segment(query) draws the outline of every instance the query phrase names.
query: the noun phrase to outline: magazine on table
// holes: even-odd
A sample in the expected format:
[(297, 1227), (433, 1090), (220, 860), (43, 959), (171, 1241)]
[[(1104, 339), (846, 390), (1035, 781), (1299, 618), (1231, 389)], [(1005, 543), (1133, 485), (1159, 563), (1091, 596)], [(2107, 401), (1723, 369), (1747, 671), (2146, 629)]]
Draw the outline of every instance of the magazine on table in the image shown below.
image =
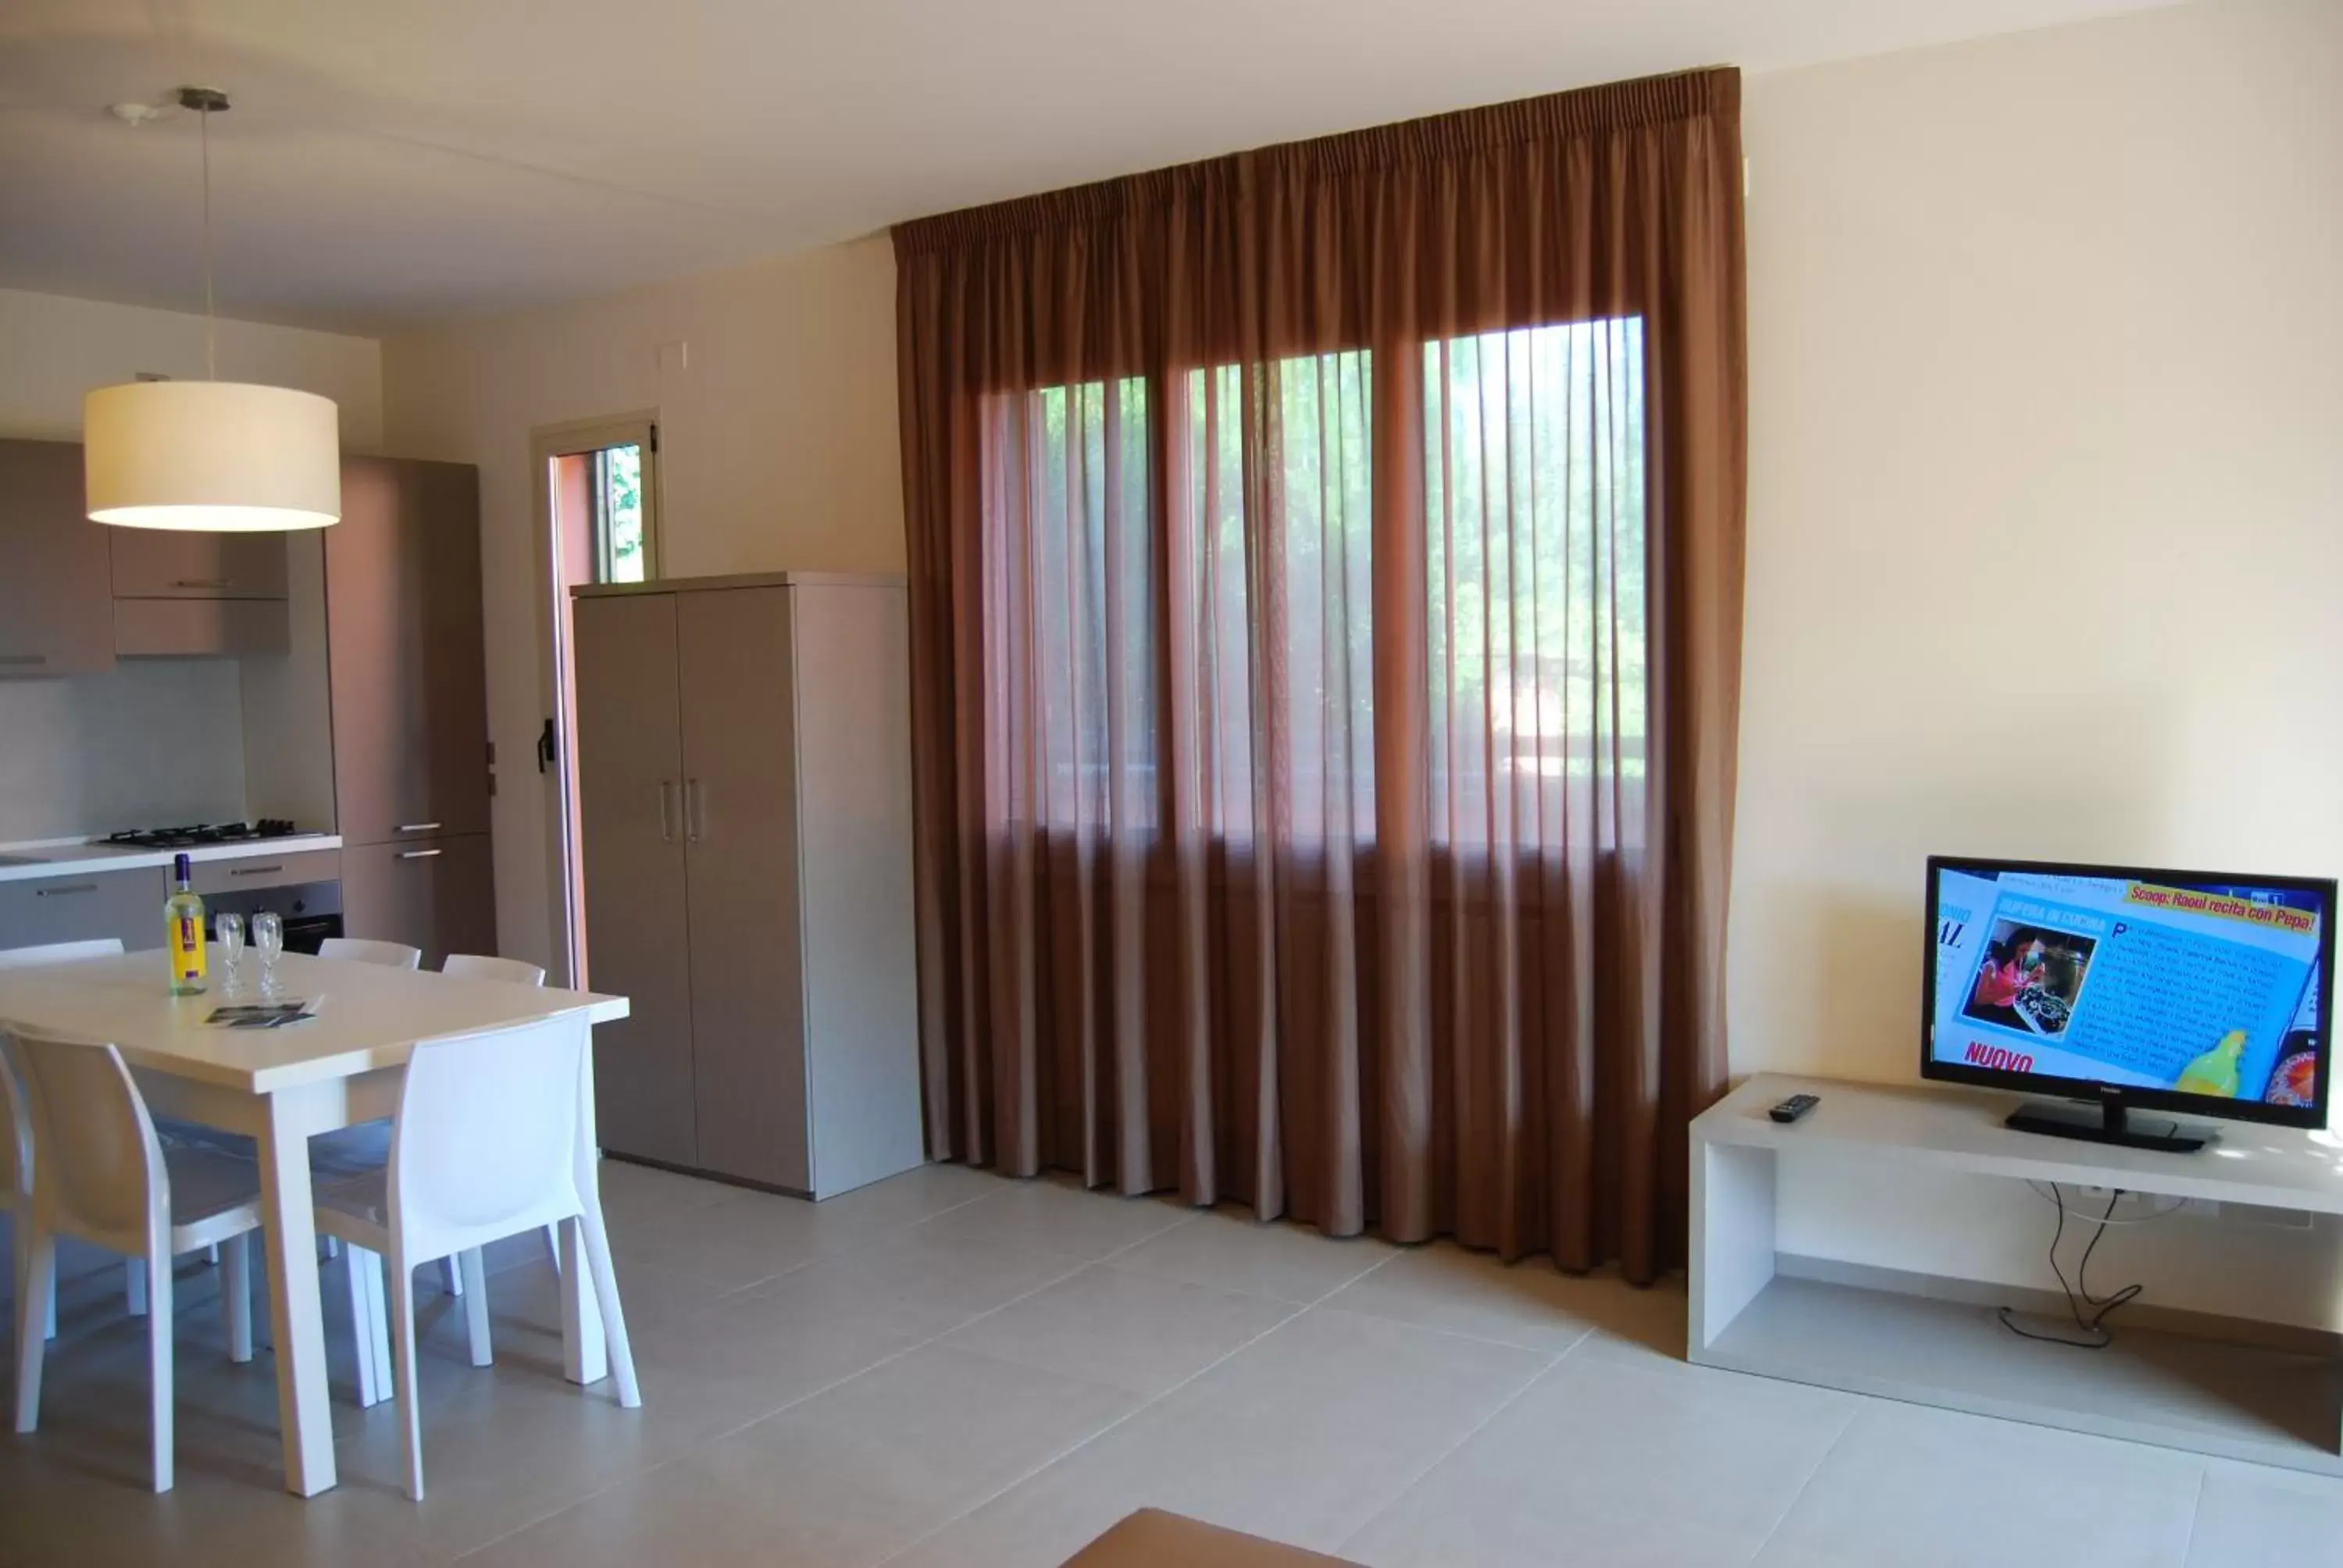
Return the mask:
[(313, 1020), (324, 999), (322, 995), (304, 998), (287, 998), (266, 1002), (221, 1005), (214, 1010), (206, 1020), (208, 1026), (234, 1029), (275, 1029)]

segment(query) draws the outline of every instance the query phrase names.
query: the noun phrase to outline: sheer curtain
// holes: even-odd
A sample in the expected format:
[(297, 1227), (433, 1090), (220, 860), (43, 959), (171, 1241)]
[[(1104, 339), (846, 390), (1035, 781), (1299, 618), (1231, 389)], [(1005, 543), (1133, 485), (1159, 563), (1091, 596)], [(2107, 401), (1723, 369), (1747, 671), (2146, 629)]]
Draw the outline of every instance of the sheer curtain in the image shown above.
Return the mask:
[(1722, 952), (1738, 659), (1744, 426), (1737, 75), (1711, 71), (1556, 96), (1257, 152), (902, 226), (897, 232), (905, 479), (912, 569), (923, 1052), (934, 1153), (1292, 1215), (1338, 1232), (1434, 1235), (1648, 1278), (1682, 1254), (1685, 1121), (1723, 1086)]

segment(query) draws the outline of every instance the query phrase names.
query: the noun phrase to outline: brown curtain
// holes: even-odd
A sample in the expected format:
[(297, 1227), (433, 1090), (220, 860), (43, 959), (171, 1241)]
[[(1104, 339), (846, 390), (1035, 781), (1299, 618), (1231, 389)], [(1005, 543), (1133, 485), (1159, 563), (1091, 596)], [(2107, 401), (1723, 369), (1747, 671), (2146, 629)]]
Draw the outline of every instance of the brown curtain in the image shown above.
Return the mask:
[(1738, 687), (1745, 422), (1738, 73), (1722, 69), (1566, 94), (1260, 151), (906, 224), (897, 229), (902, 437), (911, 576), (922, 1048), (932, 1153), (1289, 1214), (1337, 1233), (1433, 1236), (1648, 1279), (1683, 1256), (1687, 1120), (1724, 1086), (1723, 959)]

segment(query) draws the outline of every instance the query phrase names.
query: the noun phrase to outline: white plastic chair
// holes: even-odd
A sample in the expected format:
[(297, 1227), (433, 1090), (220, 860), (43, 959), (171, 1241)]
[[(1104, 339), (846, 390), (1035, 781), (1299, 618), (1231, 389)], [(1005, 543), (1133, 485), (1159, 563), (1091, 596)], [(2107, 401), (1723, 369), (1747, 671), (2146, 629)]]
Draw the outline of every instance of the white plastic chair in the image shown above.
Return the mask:
[[(248, 1239), (260, 1224), (258, 1167), (206, 1147), (163, 1148), (146, 1104), (116, 1047), (58, 1040), (18, 1028), (12, 1037), (34, 1112), (35, 1162), (26, 1300), (36, 1299), (55, 1289), (55, 1241), (61, 1234), (143, 1260), (148, 1269), (152, 1481), (158, 1493), (173, 1487), (173, 1257), (225, 1242), (224, 1302), (230, 1358), (242, 1363), (253, 1358)], [(36, 1431), (45, 1342), (35, 1313), (18, 1313), (16, 1432)]]
[[(380, 1271), (369, 1265), (370, 1253), (354, 1257), (348, 1269), (352, 1317), (358, 1339), (356, 1380), (360, 1405), (369, 1406), (392, 1394), (392, 1358)], [(313, 1179), (319, 1187), (369, 1172), (388, 1163), (387, 1124), (373, 1123), (313, 1142)], [(487, 1300), (485, 1261), (477, 1249), (440, 1261), (443, 1288), (449, 1296), (465, 1300), (468, 1352), (472, 1364), (484, 1367), (493, 1363), (492, 1331)], [(523, 960), (469, 954), (448, 954), (443, 960), (442, 974), (541, 987), (546, 980), (544, 968)], [(543, 1231), (549, 1259), (557, 1273), (561, 1267), (558, 1226), (548, 1224)]]
[[(35, 1171), (32, 1121), (28, 1098), (20, 1085), (4, 1033), (0, 1035), (0, 1109), (5, 1109), (8, 1136), (0, 1141), (0, 1209), (12, 1212), (14, 1290), (19, 1292), (27, 1276), (25, 1261), (30, 1232), (29, 1200)], [(105, 938), (0, 950), (0, 970), (118, 956), (126, 950), (119, 938)], [(131, 1315), (144, 1314), (148, 1308), (144, 1262), (134, 1258), (125, 1263), (126, 1306)], [(55, 1337), (55, 1304), (54, 1282), (45, 1307), (47, 1337)]]
[[(460, 977), (490, 980), (534, 987), (543, 987), (547, 976), (544, 967), (519, 960), (479, 955), (450, 953), (443, 960), (441, 973)], [(560, 1254), (558, 1234), (553, 1226), (546, 1229), (548, 1252), (558, 1272)], [(487, 1364), (485, 1360), (476, 1360), (476, 1364)]]
[(332, 936), (322, 940), (317, 956), (324, 959), (370, 963), (396, 969), (415, 970), (419, 968), (422, 956), (421, 950), (406, 944), (382, 940)]
[[(313, 1139), (313, 1169), (330, 1174), (346, 1174), (378, 1164), (387, 1156), (387, 1129), (383, 1123), (367, 1123)], [(317, 956), (324, 959), (368, 963), (394, 969), (419, 970), (422, 950), (407, 944), (372, 939), (332, 937), (322, 940)], [(445, 1283), (451, 1293), (461, 1294), (461, 1277), (450, 1268)], [(365, 1379), (361, 1377), (361, 1402), (374, 1403)], [(328, 1237), (325, 1249), (329, 1259), (338, 1251), (338, 1243)]]
[[(484, 1036), (418, 1046), (407, 1069), (387, 1168), (328, 1187), (317, 1195), (317, 1227), (347, 1242), (354, 1260), (361, 1249), (389, 1260), (397, 1392), (405, 1431), (405, 1473), (409, 1497), (423, 1496), (411, 1271), (417, 1264), (477, 1251), (503, 1238), (556, 1223), (575, 1226), (592, 1280), (621, 1406), (641, 1402), (598, 1199), (591, 1140), (587, 1125), (588, 1025), (570, 1016)], [(467, 1308), (485, 1315), (484, 1293), (474, 1290)]]
[(540, 988), (545, 983), (546, 972), (543, 967), (519, 960), (478, 955), (450, 953), (444, 959), (441, 972), (452, 976), (495, 980)]

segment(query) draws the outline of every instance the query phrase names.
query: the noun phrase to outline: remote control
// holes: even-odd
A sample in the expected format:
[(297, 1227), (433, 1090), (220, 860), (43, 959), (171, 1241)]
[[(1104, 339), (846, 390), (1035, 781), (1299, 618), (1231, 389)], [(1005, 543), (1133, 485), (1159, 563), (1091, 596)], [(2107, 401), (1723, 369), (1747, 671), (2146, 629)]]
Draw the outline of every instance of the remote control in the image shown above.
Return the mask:
[(1818, 1096), (1809, 1093), (1800, 1093), (1788, 1098), (1771, 1108), (1769, 1114), (1775, 1121), (1786, 1124), (1796, 1121), (1812, 1110), (1818, 1102)]

